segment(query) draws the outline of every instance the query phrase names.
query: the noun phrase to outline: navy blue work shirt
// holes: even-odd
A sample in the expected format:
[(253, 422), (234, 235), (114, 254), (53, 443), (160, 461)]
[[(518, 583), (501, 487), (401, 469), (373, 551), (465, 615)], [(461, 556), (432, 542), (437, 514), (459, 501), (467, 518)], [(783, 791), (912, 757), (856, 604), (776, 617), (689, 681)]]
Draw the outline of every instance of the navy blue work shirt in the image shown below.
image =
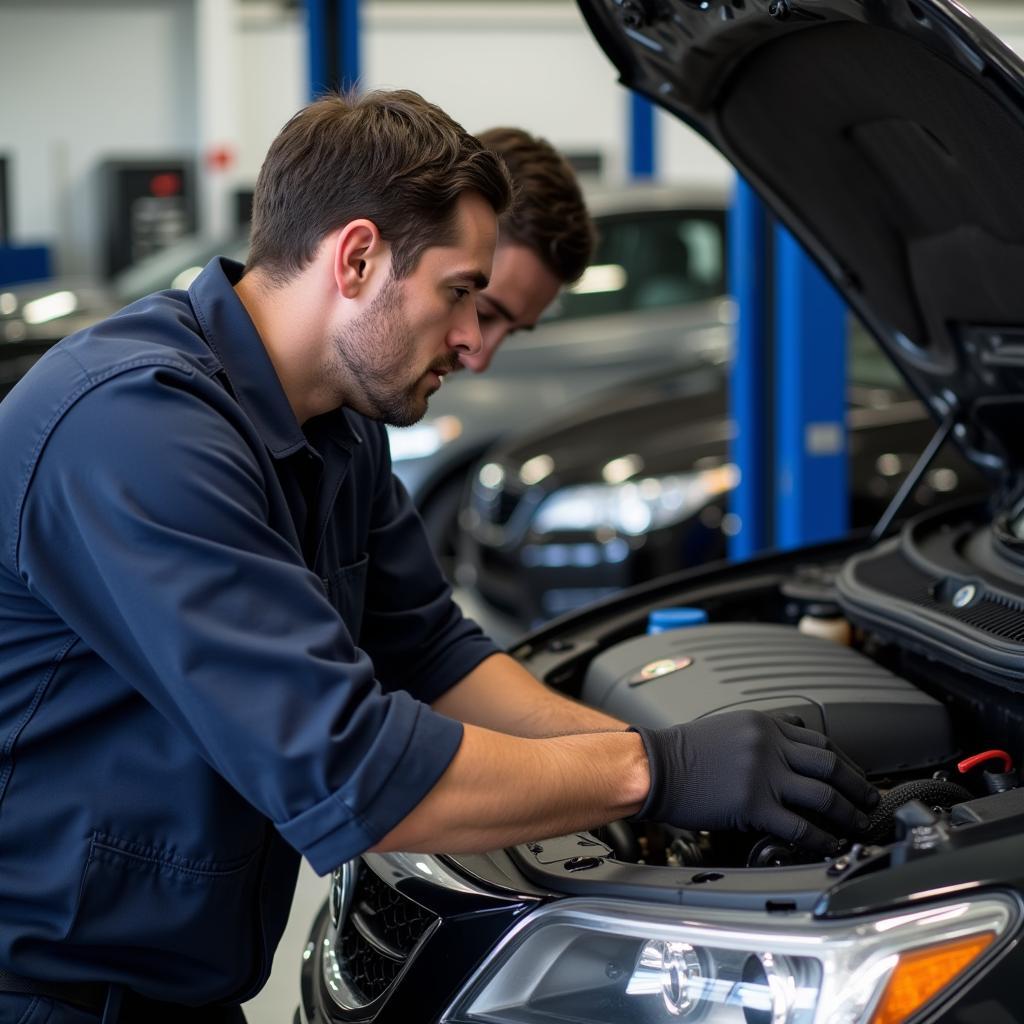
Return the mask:
[(497, 649), (455, 606), (408, 495), (392, 474), (384, 426), (345, 409), (298, 425), (265, 349), (233, 287), (242, 266), (220, 258), (211, 262), (188, 290), (157, 293), (53, 347), (0, 405), (0, 967), (40, 980), (98, 980), (124, 984), (151, 998), (194, 1004), (243, 1001), (262, 986), (286, 919), (301, 853), (322, 874), (370, 847), (411, 811), (444, 772), (461, 740), (462, 726), (427, 706)]

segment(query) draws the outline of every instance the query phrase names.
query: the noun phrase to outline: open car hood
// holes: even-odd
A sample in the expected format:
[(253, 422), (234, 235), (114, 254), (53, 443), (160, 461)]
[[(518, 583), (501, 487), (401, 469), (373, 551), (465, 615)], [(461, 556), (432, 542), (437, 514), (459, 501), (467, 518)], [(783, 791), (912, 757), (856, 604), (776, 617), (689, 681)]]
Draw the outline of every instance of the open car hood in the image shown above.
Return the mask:
[(813, 255), (940, 421), (952, 418), (954, 438), (968, 457), (1016, 493), (1024, 479), (1024, 98), (1024, 63), (964, 10), (949, 0), (578, 0), (584, 17), (625, 82), (694, 127), (726, 156)]

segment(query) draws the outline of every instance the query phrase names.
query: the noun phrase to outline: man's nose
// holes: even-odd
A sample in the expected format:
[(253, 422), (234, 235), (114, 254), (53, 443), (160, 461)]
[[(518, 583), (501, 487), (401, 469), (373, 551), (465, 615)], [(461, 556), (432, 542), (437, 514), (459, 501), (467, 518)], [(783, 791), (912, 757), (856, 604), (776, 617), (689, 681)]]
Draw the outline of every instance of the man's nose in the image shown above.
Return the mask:
[(449, 346), (457, 350), (460, 356), (474, 356), (482, 350), (483, 340), (477, 312), (473, 305), (469, 304), (468, 309), (449, 334), (448, 339)]

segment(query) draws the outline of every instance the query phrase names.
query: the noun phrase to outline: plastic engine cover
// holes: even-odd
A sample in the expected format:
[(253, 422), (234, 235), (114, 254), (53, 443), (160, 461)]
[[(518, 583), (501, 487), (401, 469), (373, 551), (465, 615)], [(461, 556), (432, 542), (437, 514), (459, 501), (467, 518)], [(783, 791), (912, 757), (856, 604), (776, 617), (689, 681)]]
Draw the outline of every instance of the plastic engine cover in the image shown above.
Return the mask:
[(925, 768), (950, 760), (955, 754), (951, 723), (945, 706), (851, 648), (800, 633), (796, 628), (782, 625), (720, 623), (690, 627), (632, 639), (614, 646), (594, 660), (585, 677), (582, 700), (636, 725), (659, 727), (686, 722), (721, 711), (743, 708), (796, 714), (806, 726), (822, 731), (868, 772), (878, 774)]

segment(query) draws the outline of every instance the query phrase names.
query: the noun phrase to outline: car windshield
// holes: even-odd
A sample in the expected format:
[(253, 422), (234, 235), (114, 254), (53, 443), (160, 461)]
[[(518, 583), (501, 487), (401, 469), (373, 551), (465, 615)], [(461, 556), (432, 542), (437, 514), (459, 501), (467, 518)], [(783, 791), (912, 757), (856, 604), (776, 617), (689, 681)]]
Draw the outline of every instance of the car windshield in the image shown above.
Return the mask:
[(545, 316), (545, 320), (565, 320), (678, 306), (723, 295), (725, 288), (724, 242), (724, 212), (713, 210), (659, 210), (613, 215), (598, 221), (598, 244), (594, 259), (579, 282), (567, 288)]

